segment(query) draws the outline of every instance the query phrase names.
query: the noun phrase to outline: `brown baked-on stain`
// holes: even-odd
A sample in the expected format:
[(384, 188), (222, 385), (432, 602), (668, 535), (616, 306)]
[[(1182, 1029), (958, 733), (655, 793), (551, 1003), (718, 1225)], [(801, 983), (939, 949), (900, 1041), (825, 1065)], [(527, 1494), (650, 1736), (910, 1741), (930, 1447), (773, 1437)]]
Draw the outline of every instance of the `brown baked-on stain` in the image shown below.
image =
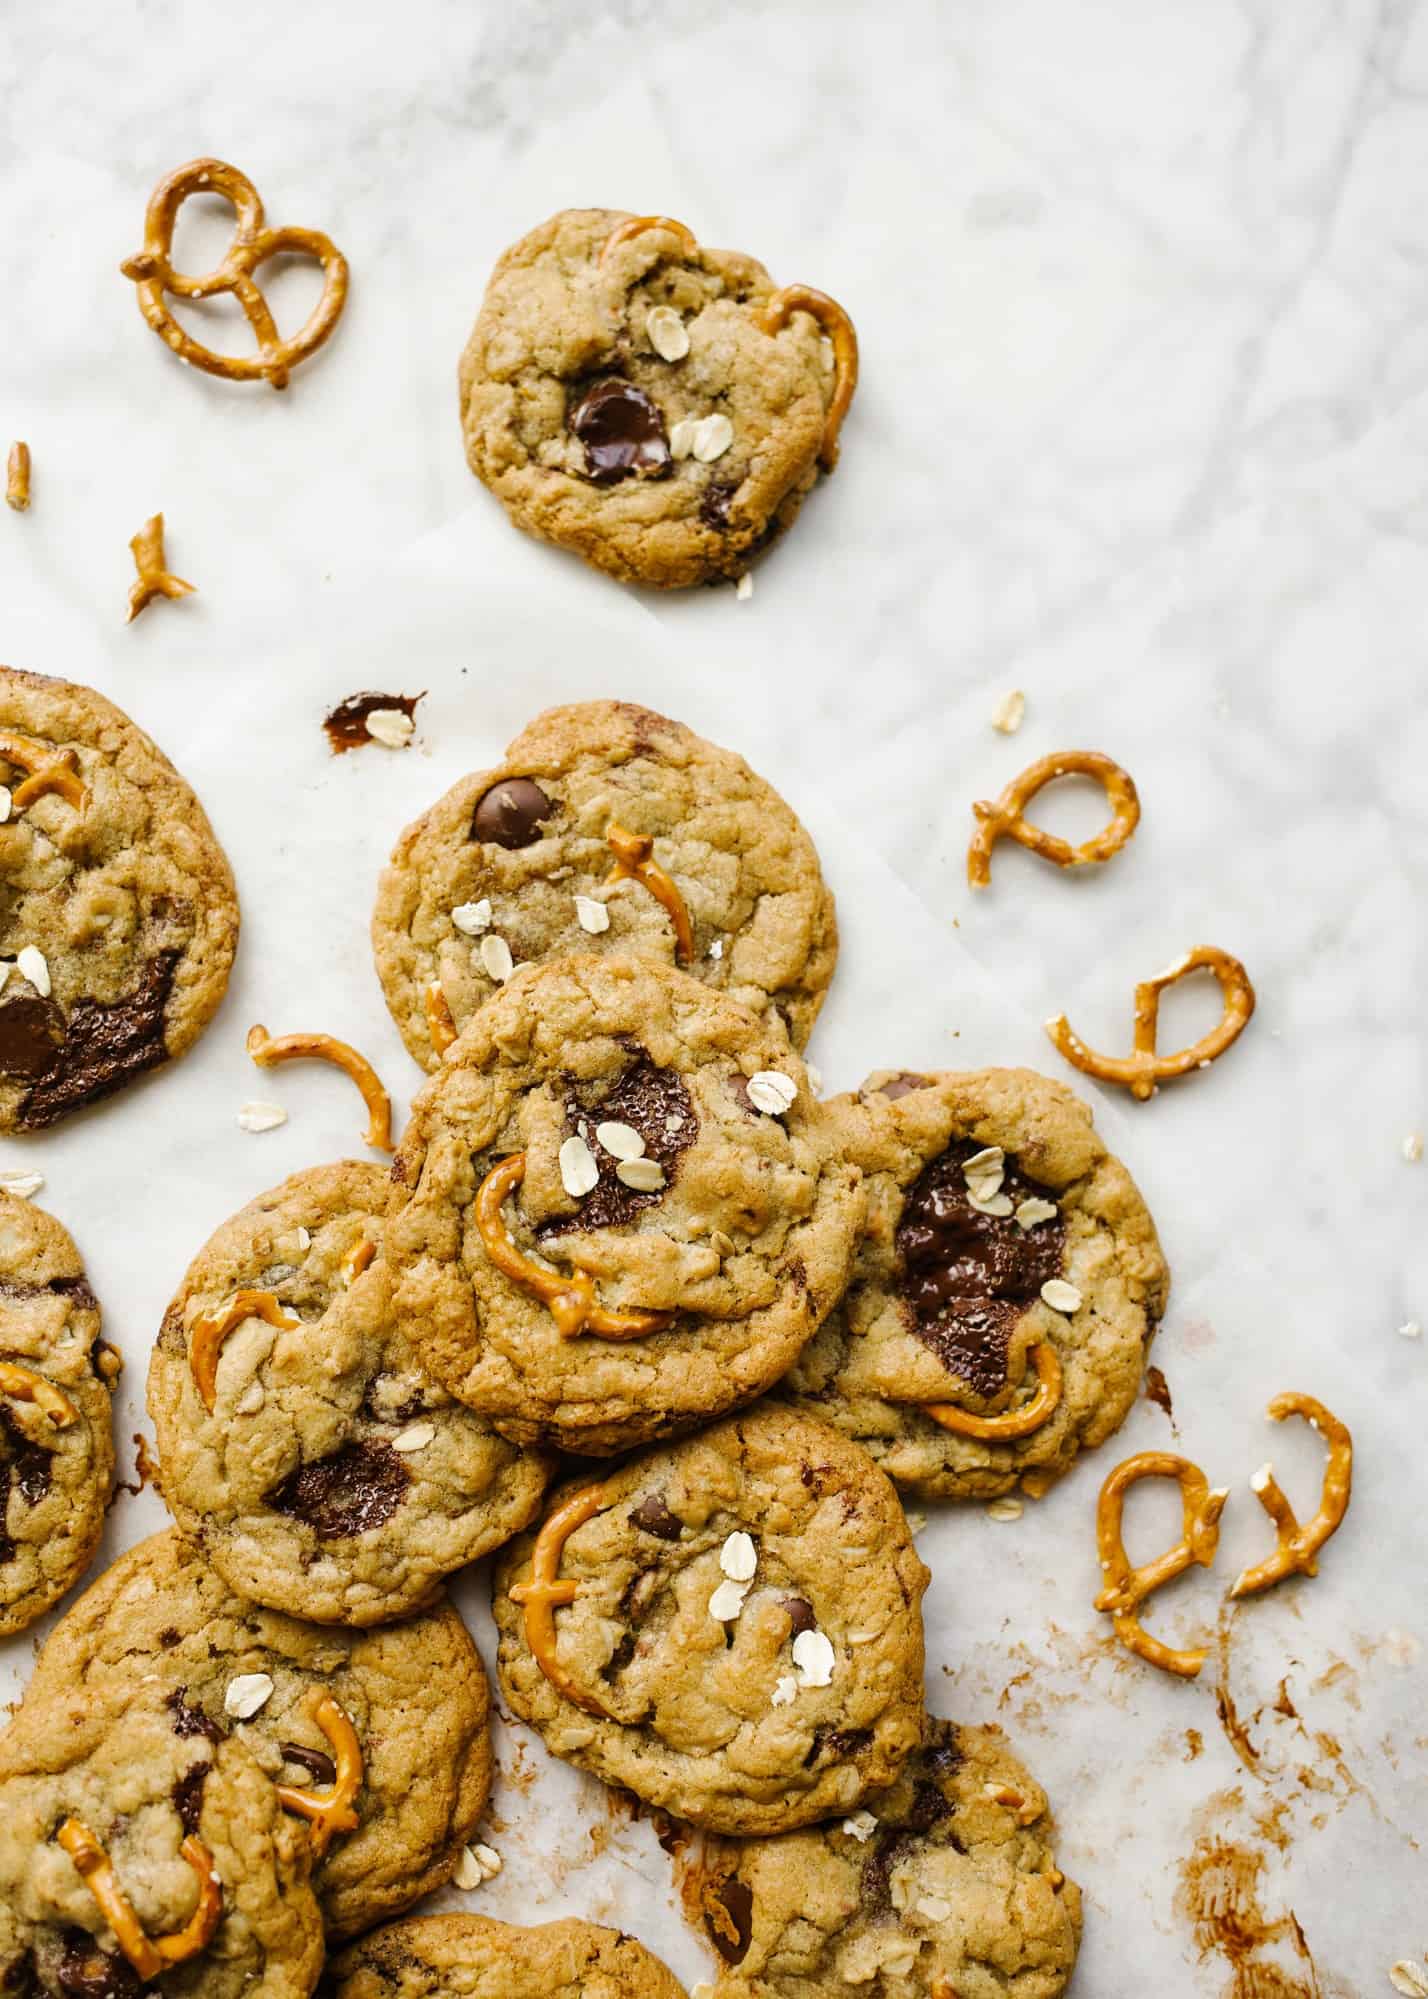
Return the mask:
[(1145, 1380), (1145, 1393), (1147, 1399), (1161, 1409), (1174, 1428), (1174, 1416), (1171, 1392), (1164, 1373), (1154, 1364), (1147, 1368)]
[(1192, 1727), (1185, 1729), (1186, 1753), (1183, 1760), (1187, 1762), (1196, 1760), (1203, 1751), (1203, 1736), (1198, 1729)]
[(367, 729), (367, 718), (376, 710), (398, 710), (414, 722), (416, 706), (427, 695), (424, 689), (420, 694), (412, 696), (366, 691), (351, 695), (334, 707), (324, 719), (323, 726), (333, 754), (341, 754), (375, 740)]
[(1266, 1862), (1265, 1853), (1213, 1834), (1199, 1839), (1189, 1856), (1181, 1863), (1177, 1909), (1189, 1922), (1201, 1960), (1220, 1957), (1232, 1972), (1221, 1999), (1325, 1999), (1303, 1928), (1292, 1910), (1270, 1919), (1260, 1905), (1261, 1879)]

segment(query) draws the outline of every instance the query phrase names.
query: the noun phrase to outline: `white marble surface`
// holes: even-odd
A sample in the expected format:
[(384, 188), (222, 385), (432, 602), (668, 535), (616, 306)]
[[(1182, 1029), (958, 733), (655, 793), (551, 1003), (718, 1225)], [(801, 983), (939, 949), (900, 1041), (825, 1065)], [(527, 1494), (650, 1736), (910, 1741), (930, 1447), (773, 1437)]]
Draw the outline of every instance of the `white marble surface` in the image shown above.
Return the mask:
[[(946, 1711), (1003, 1722), (1056, 1799), (1065, 1864), (1088, 1890), (1084, 1993), (1370, 1995), (1428, 1944), (1422, 1905), (1424, 1457), (1428, 1346), (1395, 1330), (1428, 1314), (1424, 1174), (1399, 1148), (1428, 1118), (1422, 1025), (1428, 381), (1428, 6), (1321, 0), (989, 0), (979, 5), (604, 6), (214, 7), (77, 3), (1, 16), (0, 431), (34, 447), (34, 512), (0, 519), (0, 658), (94, 682), (154, 729), (209, 801), (244, 890), (245, 944), (234, 999), (186, 1068), (36, 1145), (52, 1205), (82, 1240), (129, 1362), (127, 1435), (155, 1314), (200, 1235), (256, 1186), (353, 1145), (348, 1099), (292, 1071), (292, 1124), (270, 1141), (240, 1139), (224, 1107), (254, 1093), (241, 1031), (316, 1006), (411, 1086), (364, 961), (371, 874), (400, 822), (546, 700), (615, 691), (654, 700), (749, 754), (808, 813), (844, 904), (845, 966), (813, 1053), (837, 1088), (883, 1061), (1040, 1059), (1036, 1021), (1063, 1008), (1094, 1043), (1124, 1045), (1132, 984), (1197, 940), (1239, 951), (1258, 983), (1260, 1014), (1223, 1064), (1142, 1108), (1108, 1100), (1098, 1114), (1153, 1200), (1177, 1277), (1159, 1349), (1184, 1449), (1236, 1490), (1217, 1576), (1183, 1584), (1156, 1614), (1171, 1633), (1208, 1628), (1227, 1580), (1266, 1532), (1245, 1481), (1266, 1454), (1262, 1403), (1287, 1384), (1320, 1393), (1360, 1442), (1355, 1505), (1320, 1574), (1240, 1613), (1228, 1644), (1228, 1686), (1260, 1754), (1247, 1768), (1216, 1718), (1217, 1659), (1187, 1688), (1108, 1654), (1092, 1611), (1094, 1462), (1014, 1527), (945, 1513), (930, 1525), (933, 1699)], [(845, 299), (859, 323), (866, 370), (838, 471), (740, 604), (730, 591), (640, 600), (520, 541), (465, 471), (455, 416), (454, 363), (494, 254), (551, 208), (588, 201), (667, 211)], [(326, 227), (353, 260), (351, 305), (330, 347), (281, 397), (177, 369), (117, 275), (158, 175), (200, 150), (234, 159), (260, 184), (272, 219)], [(508, 1735), (494, 1825), (508, 1871), (473, 1903), (510, 1916), (581, 1909), (627, 1921), (695, 1980), (706, 1960), (668, 1915), (668, 1867), (645, 1826), (612, 1825), (601, 1797)], [(1133, 847), (1095, 879), (1067, 879), (1002, 848), (991, 893), (972, 904), (961, 876), (970, 807), (1035, 754), (1073, 742), (1106, 748), (1135, 772), (1146, 813)], [(423, 757), (326, 759), (313, 728), (320, 703), (370, 683), (430, 687)], [(1272, 1938), (1239, 1963), (1185, 1899), (1198, 1852), (1218, 1838), (1243, 1857)], [(162, 506), (173, 564), (201, 593), (123, 628), (130, 533)], [(987, 721), (1008, 687), (1027, 690), (1026, 726), (1007, 741)], [(1313, 1488), (1314, 1450), (1274, 1439), (1299, 1496)], [(1125, 1445), (1175, 1444), (1158, 1409), (1140, 1407)], [(1049, 824), (1089, 828), (1094, 801), (1051, 804)], [(111, 1546), (148, 1523), (150, 1500), (115, 1513)], [(1203, 1019), (1189, 994), (1166, 1008), (1167, 1035)], [(1273, 1709), (1281, 1676), (1300, 1719)]]

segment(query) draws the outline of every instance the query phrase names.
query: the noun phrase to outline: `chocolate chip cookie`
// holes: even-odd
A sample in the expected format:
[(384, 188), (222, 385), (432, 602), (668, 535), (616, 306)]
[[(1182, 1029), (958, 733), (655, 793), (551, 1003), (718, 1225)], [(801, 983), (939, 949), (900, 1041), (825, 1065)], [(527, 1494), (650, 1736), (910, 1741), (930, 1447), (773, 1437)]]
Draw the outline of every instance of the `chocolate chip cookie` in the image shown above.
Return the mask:
[(28, 1201), (0, 1190), (0, 1637), (24, 1630), (55, 1603), (88, 1566), (100, 1538), (114, 1472), (110, 1385), (121, 1368), (118, 1354), (100, 1339), (100, 1310), (72, 1239), (60, 1223)]
[(706, 1839), (696, 1886), (703, 1927), (724, 1963), (716, 1999), (835, 1999), (875, 1993), (893, 1999), (1057, 1999), (1072, 1974), (1081, 1931), (1080, 1893), (1056, 1868), (1046, 1832), (1046, 1796), (1006, 1748), (1001, 1732), (932, 1720), (926, 1741), (890, 1788), (868, 1798), (859, 1812), (808, 1831), (745, 1841)]
[(857, 355), (852, 325), (832, 300), (803, 286), (777, 291), (763, 265), (739, 253), (709, 249), (671, 219), (589, 208), (561, 212), (515, 244), (498, 262), (460, 366), (460, 404), (468, 463), (519, 526), (622, 580), (670, 589), (740, 575), (760, 548), (791, 523), (819, 474), (836, 459), (838, 429), (856, 383)]
[(0, 871), (7, 889), (0, 925), (0, 1133), (44, 1128), (188, 1050), (215, 1013), (226, 987), (238, 936), (238, 908), (231, 870), (197, 798), (155, 744), (109, 701), (87, 687), (0, 667)]
[(518, 965), (572, 952), (610, 953), (676, 964), (704, 983), (759, 1009), (771, 1003), (799, 1048), (807, 1040), (834, 969), (838, 944), (834, 908), (808, 835), (783, 800), (736, 755), (702, 740), (684, 725), (632, 704), (602, 701), (554, 709), (535, 719), (509, 747), (500, 767), (466, 777), (404, 833), (381, 880), (373, 925), (374, 952), (389, 1008), (414, 1059), (433, 1069), (451, 1038)]
[(307, 1999), (324, 1961), (322, 1925), (309, 1882), (309, 1839), (300, 1823), (284, 1811), (273, 1783), (241, 1743), (191, 1732), (180, 1714), (136, 1688), (131, 1698), (82, 1707), (65, 1703), (25, 1709), (0, 1738), (0, 1990), (66, 1999), (137, 1999), (145, 1989), (200, 1999)]
[(1096, 1136), (1089, 1108), (1064, 1087), (1023, 1069), (925, 1075), (879, 1072), (855, 1093), (827, 1106), (845, 1150), (867, 1175), (867, 1218), (852, 1283), (841, 1303), (790, 1373), (785, 1393), (860, 1441), (900, 1485), (929, 1497), (994, 1497), (1020, 1485), (1039, 1497), (1083, 1449), (1099, 1445), (1119, 1427), (1138, 1392), (1148, 1343), (1166, 1305), (1169, 1277), (1152, 1220), (1129, 1174)]
[[(478, 1654), (456, 1612), (444, 1604), (399, 1625), (355, 1633), (301, 1621), (238, 1598), (176, 1531), (149, 1538), (119, 1558), (65, 1615), (46, 1644), (25, 1695), (26, 1711), (54, 1704), (78, 1714), (128, 1696), (139, 1683), (161, 1698), (180, 1735), (201, 1745), (237, 1739), (272, 1780), (317, 1796), (339, 1783), (339, 1754), (347, 1723), (355, 1735), (358, 1761), (341, 1775), (355, 1823), (318, 1841), (312, 1882), (330, 1937), (346, 1936), (396, 1914), (450, 1877), (485, 1805), (492, 1777), (487, 1684)], [(336, 1702), (340, 1715), (323, 1709), (324, 1695)]]
[(930, 1576), (917, 1556), (895, 1491), (863, 1451), (826, 1425), (767, 1402), (672, 1448), (648, 1453), (599, 1482), (558, 1492), (538, 1535), (524, 1535), (499, 1560), (494, 1587), (500, 1684), (512, 1709), (536, 1728), (553, 1753), (696, 1824), (731, 1833), (777, 1832), (856, 1808), (868, 1791), (889, 1783), (921, 1736), (923, 1647), (920, 1601)]
[(435, 1601), (442, 1579), (517, 1532), (537, 1511), (549, 1471), (543, 1458), (519, 1449), (444, 1391), (422, 1367), (394, 1304), (391, 1273), (382, 1256), (390, 1182), (375, 1165), (348, 1162), (299, 1172), (225, 1222), (196, 1257), (165, 1316), (150, 1366), (148, 1398), (160, 1452), (163, 1494), (180, 1525), (239, 1594), (307, 1619), (368, 1627)]
[(452, 1914), (397, 1923), (363, 1939), (333, 1964), (334, 1999), (687, 1999), (684, 1990), (665, 1966), (632, 1936), (578, 1919), (566, 1919), (527, 1929), (472, 1915)]
[(800, 1061), (779, 1028), (676, 970), (637, 960), (580, 956), (524, 969), (475, 1015), (445, 1063), (418, 1095), (392, 1172), (406, 1199), (389, 1214), (386, 1237), (399, 1317), (437, 1378), (519, 1443), (549, 1443), (600, 1456), (681, 1431), (757, 1396), (786, 1370), (843, 1290), (863, 1202), (858, 1172), (840, 1157)]

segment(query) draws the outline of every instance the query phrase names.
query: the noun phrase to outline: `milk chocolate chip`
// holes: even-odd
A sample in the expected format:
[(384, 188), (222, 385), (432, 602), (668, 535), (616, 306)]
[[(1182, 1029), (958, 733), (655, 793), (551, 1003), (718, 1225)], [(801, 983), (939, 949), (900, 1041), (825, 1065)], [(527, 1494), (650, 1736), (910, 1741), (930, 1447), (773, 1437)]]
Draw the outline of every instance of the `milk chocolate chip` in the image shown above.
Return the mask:
[(555, 804), (532, 779), (517, 777), (501, 780), (483, 795), (475, 809), (472, 822), (472, 838), (510, 850), (524, 848), (540, 838), (540, 824), (555, 812)]
[(347, 1445), (329, 1457), (301, 1465), (266, 1497), (273, 1510), (305, 1521), (320, 1539), (348, 1538), (382, 1525), (398, 1510), (411, 1480), (400, 1456), (385, 1442)]
[(647, 1494), (629, 1514), (631, 1524), (664, 1540), (675, 1541), (680, 1538), (682, 1530), (680, 1521), (670, 1510), (662, 1494), (658, 1491)]
[(725, 1961), (731, 1964), (738, 1964), (747, 1953), (752, 1935), (753, 1895), (750, 1887), (735, 1876), (708, 1887), (705, 1892), (705, 1922), (713, 1943)]
[(640, 477), (658, 476), (669, 470), (672, 460), (662, 411), (643, 390), (623, 379), (611, 377), (598, 382), (585, 393), (570, 414), (569, 425), (584, 446), (588, 476), (595, 485), (606, 486), (632, 475)]

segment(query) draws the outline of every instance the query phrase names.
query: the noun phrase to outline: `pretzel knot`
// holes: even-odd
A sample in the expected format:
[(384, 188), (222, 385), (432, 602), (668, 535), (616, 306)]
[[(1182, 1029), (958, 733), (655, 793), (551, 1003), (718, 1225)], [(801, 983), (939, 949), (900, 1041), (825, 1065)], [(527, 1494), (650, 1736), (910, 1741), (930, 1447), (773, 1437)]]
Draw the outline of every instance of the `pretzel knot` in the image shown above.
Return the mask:
[(1037, 1379), (1037, 1390), (1023, 1406), (992, 1416), (980, 1416), (964, 1410), (954, 1403), (921, 1404), (924, 1413), (948, 1431), (976, 1439), (993, 1441), (1022, 1438), (1033, 1433), (1047, 1422), (1060, 1402), (1063, 1390), (1063, 1373), (1057, 1353), (1049, 1343), (1041, 1342), (1032, 1347), (1031, 1356)]
[(44, 1376), (19, 1363), (0, 1361), (0, 1397), (32, 1404), (44, 1414), (55, 1428), (68, 1427), (79, 1420), (79, 1412), (67, 1396)]
[[(211, 374), (233, 380), (266, 380), (279, 391), (287, 385), (291, 368), (319, 349), (332, 333), (346, 301), (348, 262), (323, 232), (299, 227), (266, 228), (263, 204), (252, 182), (237, 169), (214, 158), (199, 158), (173, 171), (155, 188), (146, 210), (144, 248), (119, 267), (137, 285), (140, 307), (147, 322), (181, 359)], [(194, 193), (214, 193), (226, 199), (236, 211), (236, 229), (224, 258), (213, 271), (199, 278), (174, 271), (171, 260), (174, 227), (181, 204)], [(279, 254), (302, 254), (316, 260), (323, 270), (323, 289), (317, 304), (300, 331), (285, 340), (279, 336), (264, 294), (252, 275), (259, 266)], [(259, 350), (255, 358), (221, 355), (196, 341), (172, 314), (165, 301), (166, 292), (188, 300), (233, 293), (248, 320)]]
[(199, 1892), (195, 1912), (181, 1930), (155, 1938), (149, 1937), (120, 1885), (108, 1855), (86, 1823), (71, 1816), (62, 1823), (55, 1836), (92, 1893), (129, 1964), (142, 1980), (149, 1981), (173, 1966), (201, 1953), (213, 1938), (223, 1914), (223, 1891), (210, 1850), (192, 1834), (184, 1839), (179, 1852), (198, 1878)]
[(478, 1229), (490, 1261), (514, 1283), (546, 1304), (564, 1339), (587, 1333), (611, 1340), (636, 1339), (665, 1329), (672, 1314), (653, 1311), (613, 1312), (598, 1303), (593, 1275), (580, 1269), (570, 1278), (527, 1258), (511, 1240), (502, 1215), (503, 1201), (521, 1185), (525, 1172), (525, 1152), (519, 1152), (500, 1161), (486, 1175), (478, 1190), (475, 1209)]
[(608, 884), (629, 878), (639, 881), (669, 913), (675, 932), (677, 963), (686, 964), (692, 959), (694, 946), (692, 923), (681, 893), (672, 878), (653, 858), (653, 836), (634, 833), (613, 820), (607, 828), (606, 840), (616, 858), (616, 864), (607, 878)]
[(363, 1142), (377, 1149), (392, 1151), (390, 1099), (372, 1065), (350, 1045), (324, 1033), (297, 1033), (272, 1038), (265, 1026), (255, 1025), (248, 1033), (245, 1045), (253, 1063), (266, 1068), (292, 1059), (315, 1058), (324, 1060), (343, 1070), (356, 1084), (368, 1110), (369, 1121)]
[[(1195, 1678), (1204, 1663), (1205, 1649), (1175, 1650), (1141, 1629), (1139, 1608), (1153, 1592), (1194, 1565), (1210, 1568), (1218, 1546), (1219, 1522), (1229, 1493), (1224, 1489), (1211, 1490), (1202, 1471), (1187, 1459), (1165, 1452), (1142, 1452), (1116, 1466), (1102, 1485), (1097, 1508), (1097, 1538), (1101, 1569), (1107, 1585), (1095, 1600), (1095, 1609), (1111, 1613), (1117, 1637), (1131, 1651), (1155, 1665), (1186, 1678)], [(1138, 1568), (1132, 1566), (1123, 1543), (1122, 1519), (1126, 1493), (1135, 1482), (1152, 1477), (1170, 1478), (1180, 1484), (1184, 1529), (1181, 1541), (1152, 1562)]]
[(579, 1583), (559, 1579), (559, 1566), (565, 1542), (576, 1529), (610, 1504), (605, 1483), (579, 1489), (552, 1511), (541, 1525), (531, 1556), (531, 1581), (510, 1587), (510, 1599), (523, 1607), (525, 1638), (543, 1674), (563, 1697), (590, 1714), (609, 1715), (609, 1710), (571, 1679), (557, 1660), (554, 1608), (572, 1603), (579, 1593)]
[(311, 1823), (311, 1846), (315, 1858), (323, 1858), (334, 1837), (357, 1830), (360, 1818), (353, 1804), (363, 1782), (364, 1766), (360, 1742), (349, 1716), (334, 1697), (323, 1694), (313, 1710), (313, 1718), (332, 1748), (336, 1771), (332, 1783), (312, 1790), (280, 1784), (276, 1787), (279, 1801), (285, 1810), (308, 1819)]
[(239, 1289), (221, 1313), (200, 1317), (195, 1321), (189, 1351), (190, 1370), (206, 1409), (211, 1414), (215, 1408), (217, 1368), (223, 1345), (230, 1334), (247, 1319), (256, 1317), (278, 1330), (296, 1329), (302, 1322), (285, 1313), (274, 1294), (265, 1290)]
[[(1133, 1050), (1128, 1057), (1110, 1057), (1094, 1051), (1073, 1031), (1065, 1015), (1045, 1023), (1047, 1034), (1064, 1058), (1083, 1073), (1126, 1087), (1140, 1102), (1150, 1099), (1159, 1083), (1207, 1066), (1239, 1038), (1255, 1010), (1256, 996), (1244, 964), (1232, 955), (1212, 945), (1193, 948), (1162, 973), (1136, 986)], [(1189, 1048), (1164, 1057), (1155, 1053), (1160, 992), (1201, 968), (1212, 972), (1224, 996), (1221, 1022)]]
[[(1107, 861), (1129, 841), (1140, 819), (1140, 807), (1135, 784), (1127, 771), (1100, 752), (1071, 750), (1048, 755), (1038, 760), (1011, 781), (995, 801), (976, 801), (972, 808), (978, 824), (967, 853), (967, 879), (973, 889), (989, 886), (992, 851), (997, 840), (1005, 836), (1062, 868), (1075, 868)], [(1113, 812), (1107, 827), (1076, 847), (1025, 820), (1025, 807), (1041, 789), (1060, 778), (1073, 774), (1089, 776), (1102, 784)]]
[(88, 799), (87, 789), (78, 776), (78, 757), (74, 749), (58, 749), (10, 731), (0, 731), (0, 759), (29, 774), (11, 794), (12, 809), (22, 810), (40, 796), (53, 792), (60, 795), (77, 810), (83, 809)]
[(1270, 1402), (1266, 1414), (1276, 1424), (1295, 1414), (1303, 1417), (1320, 1433), (1328, 1449), (1320, 1506), (1313, 1517), (1302, 1526), (1274, 1476), (1271, 1464), (1266, 1464), (1251, 1478), (1251, 1488), (1276, 1526), (1277, 1547), (1274, 1553), (1240, 1573), (1229, 1593), (1235, 1598), (1263, 1591), (1295, 1572), (1311, 1577), (1318, 1573), (1317, 1552), (1340, 1526), (1350, 1501), (1352, 1481), (1352, 1440), (1347, 1427), (1316, 1399), (1297, 1392), (1285, 1392)]

